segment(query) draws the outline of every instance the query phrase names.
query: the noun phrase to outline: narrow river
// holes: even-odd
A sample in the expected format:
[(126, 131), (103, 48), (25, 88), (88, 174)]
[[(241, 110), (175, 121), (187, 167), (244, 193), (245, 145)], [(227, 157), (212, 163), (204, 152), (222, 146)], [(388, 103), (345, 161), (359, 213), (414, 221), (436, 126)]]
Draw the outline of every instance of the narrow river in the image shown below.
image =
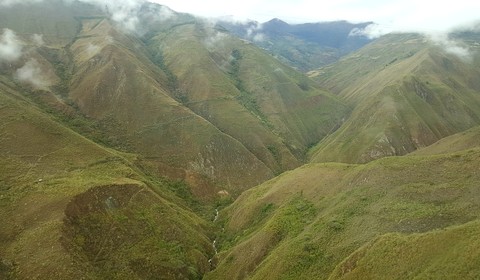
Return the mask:
[[(217, 241), (217, 238), (215, 238), (212, 243), (212, 247), (213, 247), (215, 254), (207, 261), (211, 264), (209, 265), (212, 266), (212, 263), (213, 259), (218, 252), (217, 249), (216, 245)], [(214, 224), (217, 220), (219, 216), (219, 211), (217, 207), (215, 210), (215, 215), (213, 221)]]

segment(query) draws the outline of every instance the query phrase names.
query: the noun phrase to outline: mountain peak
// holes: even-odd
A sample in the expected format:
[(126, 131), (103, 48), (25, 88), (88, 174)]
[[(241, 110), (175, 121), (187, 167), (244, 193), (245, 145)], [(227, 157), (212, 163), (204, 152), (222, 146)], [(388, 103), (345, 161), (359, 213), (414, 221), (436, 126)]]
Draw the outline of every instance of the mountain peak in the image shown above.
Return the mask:
[(267, 25), (278, 26), (276, 27), (281, 26), (291, 26), (288, 23), (278, 18), (274, 18), (269, 21), (265, 22), (264, 25)]

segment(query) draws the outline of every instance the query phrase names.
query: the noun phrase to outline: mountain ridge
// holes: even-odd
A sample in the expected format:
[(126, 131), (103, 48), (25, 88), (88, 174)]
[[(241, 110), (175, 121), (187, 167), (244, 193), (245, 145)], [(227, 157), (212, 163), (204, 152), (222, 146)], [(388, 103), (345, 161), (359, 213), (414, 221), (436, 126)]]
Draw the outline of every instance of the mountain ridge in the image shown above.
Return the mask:
[[(403, 155), (432, 144), (442, 138), (468, 129), (479, 124), (475, 107), (478, 103), (478, 89), (473, 80), (476, 74), (475, 62), (467, 62), (457, 56), (447, 53), (438, 46), (422, 47), (427, 41), (419, 35), (392, 35), (380, 39), (360, 51), (349, 56), (334, 66), (311, 73), (318, 80), (353, 106), (352, 117), (348, 120), (335, 132), (323, 140), (310, 154), (313, 161), (321, 161), (366, 162), (382, 156)], [(331, 76), (330, 71), (337, 67), (341, 70)], [(372, 56), (376, 53), (382, 61)], [(363, 67), (360, 72), (358, 67)]]
[(263, 23), (251, 21), (245, 23), (229, 22), (221, 19), (216, 23), (235, 35), (250, 41), (267, 51), (281, 61), (291, 66), (304, 72), (312, 71), (316, 68), (336, 62), (343, 56), (362, 47), (371, 41), (368, 37), (361, 35), (352, 35), (352, 30), (362, 29), (373, 23), (369, 22), (355, 24), (345, 21), (341, 21), (295, 24), (289, 24), (277, 18)]
[[(237, 36), (226, 27), (152, 3), (126, 2), (129, 17), (118, 15), (118, 2), (108, 2), (106, 6), (74, 1), (53, 0), (0, 8), (0, 80), (0, 218), (4, 223), (0, 230), (0, 278), (4, 279), (153, 279), (322, 279), (382, 277), (389, 274), (401, 278), (456, 278), (474, 279), (479, 273), (475, 261), (480, 251), (474, 238), (479, 230), (479, 169), (480, 85), (478, 33), (462, 31), (451, 36), (465, 52), (453, 52), (451, 48), (417, 34), (390, 34), (374, 40), (355, 51), (346, 49), (367, 43), (349, 33), (359, 27), (346, 22), (308, 24), (293, 27), (277, 19), (262, 27), (256, 23), (236, 27), (249, 34)], [(301, 56), (279, 57), (253, 43), (271, 26), (276, 38), (263, 38), (287, 51), (294, 49)], [(333, 44), (322, 49), (315, 41), (316, 27), (339, 35), (321, 42)], [(305, 63), (305, 55), (315, 54), (308, 59), (322, 64), (321, 69)], [(340, 58), (337, 42), (349, 53)], [(308, 75), (286, 65), (293, 62)], [(333, 60), (325, 67), (325, 55)]]

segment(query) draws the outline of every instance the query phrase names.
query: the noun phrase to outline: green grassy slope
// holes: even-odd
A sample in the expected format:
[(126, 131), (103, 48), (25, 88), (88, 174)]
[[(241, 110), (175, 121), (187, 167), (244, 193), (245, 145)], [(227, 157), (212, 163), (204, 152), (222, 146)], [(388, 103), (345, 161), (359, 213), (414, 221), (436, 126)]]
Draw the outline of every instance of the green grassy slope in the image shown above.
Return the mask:
[(186, 106), (212, 123), (222, 131), (243, 143), (247, 148), (275, 172), (291, 168), (303, 160), (306, 149), (333, 129), (346, 112), (346, 108), (337, 98), (317, 88), (314, 83), (299, 73), (279, 63), (251, 44), (233, 37), (202, 22), (180, 26), (154, 37), (149, 44), (156, 53), (162, 55), (162, 61), (176, 79), (178, 99)]
[[(168, 91), (166, 74), (149, 60), (148, 53), (142, 50), (143, 46), (139, 40), (116, 32), (106, 20), (94, 25), (84, 19), (83, 24), (84, 28), (80, 36), (71, 47), (77, 70), (73, 75), (70, 95), (83, 113), (101, 123), (107, 132), (125, 143), (122, 148), (128, 151), (134, 151), (143, 155), (152, 162), (190, 170), (214, 180), (232, 190), (228, 183), (240, 189), (254, 185), (272, 176), (272, 172), (237, 140), (224, 133), (205, 119), (181, 104), (171, 96)], [(87, 50), (93, 43), (98, 49), (98, 53), (89, 54)], [(111, 41), (104, 41), (105, 36), (110, 36)], [(140, 51), (133, 52), (133, 48)], [(245, 174), (251, 174), (246, 178)]]
[(87, 139), (64, 126), (17, 91), (15, 85), (9, 82), (2, 75), (0, 85), (1, 132), (0, 137), (0, 217), (2, 224), (0, 231), (0, 279), (45, 279), (53, 277), (64, 279), (75, 279), (86, 277), (91, 279), (118, 278), (141, 279), (155, 277), (159, 274), (169, 277), (197, 278), (210, 269), (208, 259), (214, 253), (209, 239), (210, 225), (188, 208), (186, 203), (171, 191), (167, 181), (154, 180), (147, 177), (133, 164), (137, 156), (107, 149)]
[[(421, 36), (413, 34), (394, 34), (382, 36), (356, 52), (344, 57), (334, 64), (309, 72), (309, 76), (320, 82), (324, 86), (336, 94), (344, 96), (352, 102), (359, 101), (350, 97), (354, 93), (356, 88), (366, 87), (365, 82), (370, 80), (395, 63), (409, 58), (424, 49), (428, 41)], [(377, 87), (383, 86), (396, 77), (391, 76), (386, 81)], [(374, 85), (375, 83), (369, 83)]]
[[(0, 22), (8, 22), (22, 40), (24, 55), (16, 62), (0, 64), (0, 268), (0, 279), (82, 279), (226, 279), (311, 279), (379, 277), (396, 271), (398, 276), (434, 277), (442, 274), (474, 279), (480, 246), (475, 242), (480, 214), (480, 150), (476, 142), (480, 120), (480, 87), (477, 56), (467, 61), (446, 53), (415, 35), (392, 35), (381, 39), (336, 64), (310, 74), (335, 95), (321, 89), (315, 82), (281, 63), (246, 41), (240, 40), (192, 16), (172, 13), (171, 19), (155, 19), (160, 6), (145, 4), (139, 33), (124, 33), (103, 13), (87, 5), (66, 6), (52, 0), (31, 11), (20, 5), (17, 16), (10, 9), (0, 10)], [(15, 79), (16, 69), (35, 58), (46, 85), (39, 89)], [(214, 223), (207, 221), (217, 206), (230, 200), (229, 193), (239, 198), (222, 212)], [(31, 38), (34, 33), (45, 34), (45, 45), (36, 47)], [(413, 154), (401, 157), (384, 157), (391, 155), (404, 155), (449, 135), (453, 135)], [(343, 161), (348, 163), (311, 163), (291, 171), (311, 156), (313, 162)], [(309, 156), (306, 152), (317, 143)], [(167, 180), (164, 175), (181, 181)]]
[(350, 56), (338, 64), (323, 70), (317, 77), (324, 85), (330, 88), (354, 107), (351, 115), (338, 130), (321, 141), (311, 152), (312, 162), (340, 161), (345, 162), (366, 162), (380, 157), (406, 154), (431, 144), (446, 136), (466, 130), (479, 124), (480, 98), (478, 94), (479, 86), (475, 81), (478, 76), (477, 58), (467, 61), (447, 53), (438, 47), (430, 46), (422, 38), (412, 35), (392, 35), (371, 44), (357, 53)]
[(92, 6), (73, 1), (66, 6), (62, 0), (49, 0), (48, 5), (38, 2), (33, 1), (27, 4), (14, 5), (13, 7), (3, 7), (0, 11), (0, 26), (3, 28), (8, 28), (15, 31), (20, 35), (42, 34), (44, 42), (57, 47), (62, 47), (66, 44), (70, 43), (76, 35), (80, 27), (79, 22), (75, 20), (75, 17), (103, 15), (100, 11)]
[[(311, 164), (286, 173), (244, 193), (233, 205), (221, 213), (225, 229), (219, 240), (220, 253), (218, 257), (216, 270), (207, 275), (206, 279), (220, 279), (226, 274), (235, 279), (241, 279), (247, 276), (253, 279), (327, 279), (346, 258), (364, 245), (387, 233), (400, 233), (404, 234), (433, 232), (454, 225), (458, 225), (478, 219), (478, 162), (480, 151), (476, 149), (455, 154), (424, 157), (413, 156), (384, 158), (362, 165), (352, 165), (332, 163), (324, 164)], [(455, 258), (459, 254), (466, 258), (471, 254), (456, 252), (451, 246), (467, 243), (471, 235), (454, 235), (458, 243), (446, 244), (441, 250), (446, 254), (443, 259)], [(455, 262), (457, 271), (471, 271), (470, 262)], [(428, 252), (430, 245), (416, 242), (418, 250)], [(428, 273), (428, 266), (418, 266), (416, 273)], [(480, 248), (472, 245), (471, 249), (472, 255), (478, 254)], [(399, 266), (408, 271), (408, 262)], [(425, 257), (427, 262), (429, 256), (426, 252)]]
[(480, 255), (478, 237), (480, 228), (478, 220), (459, 226), (455, 226), (440, 230), (422, 234), (388, 234), (378, 238), (370, 244), (364, 246), (351, 255), (336, 267), (329, 279), (385, 279), (388, 274), (388, 279), (475, 279), (480, 274), (479, 267)]
[[(26, 11), (22, 5), (7, 8), (5, 13), (18, 14), (19, 22), (38, 17), (35, 25), (10, 25), (28, 44), (32, 35), (37, 33), (63, 39), (55, 42), (46, 37), (46, 45), (37, 48), (31, 44), (23, 62), (32, 56), (44, 67), (57, 74), (45, 90), (52, 91), (49, 98), (58, 102), (71, 113), (82, 116), (83, 121), (76, 126), (79, 132), (113, 148), (142, 155), (141, 163), (153, 173), (189, 181), (199, 195), (211, 196), (222, 189), (237, 194), (282, 172), (299, 166), (306, 161), (306, 150), (336, 128), (348, 110), (339, 98), (319, 89), (314, 83), (302, 74), (282, 64), (258, 48), (215, 28), (209, 23), (184, 14), (170, 12), (168, 17), (160, 18), (162, 6), (147, 3), (138, 12), (140, 24), (137, 32), (124, 32), (108, 19), (108, 15), (87, 5), (49, 2), (37, 10)], [(61, 15), (44, 20), (44, 15), (54, 4), (59, 6)], [(63, 22), (68, 22), (67, 35), (57, 34), (55, 29)], [(22, 62), (16, 67), (12, 66), (6, 74), (13, 75)], [(43, 102), (47, 108), (53, 102)]]
[[(272, 177), (275, 173), (296, 167), (304, 160), (307, 147), (316, 142), (335, 126), (347, 109), (338, 98), (318, 89), (311, 80), (279, 63), (256, 48), (227, 35), (228, 47), (221, 51), (210, 49), (204, 40), (208, 39), (208, 26), (201, 22), (191, 24), (192, 17), (183, 15), (164, 24), (157, 23), (142, 37), (134, 33), (123, 33), (101, 12), (88, 6), (65, 6), (56, 2), (45, 2), (36, 10), (26, 10), (23, 5), (2, 9), (2, 13), (19, 16), (8, 27), (18, 33), (24, 52), (18, 61), (0, 65), (0, 116), (2, 129), (0, 135), (0, 217), (4, 223), (0, 231), (0, 278), (28, 279), (33, 278), (147, 279), (152, 277), (197, 279), (212, 269), (208, 261), (214, 254), (212, 225), (198, 215), (207, 216), (219, 190), (226, 189), (234, 195)], [(169, 53), (163, 47), (160, 38), (167, 40), (169, 33), (178, 29), (195, 44), (193, 49), (178, 48), (179, 54)], [(40, 88), (15, 79), (16, 71), (32, 59), (36, 61), (43, 84)], [(254, 60), (261, 60), (266, 65), (250, 71), (268, 82), (254, 83), (250, 81), (249, 68), (255, 66)], [(45, 45), (39, 46), (31, 40), (33, 34), (44, 34)], [(44, 19), (46, 13), (53, 13), (51, 5), (58, 4), (59, 15)], [(203, 63), (210, 74), (205, 73), (190, 63)], [(173, 61), (168, 55), (184, 54), (184, 60)], [(180, 35), (168, 42), (183, 47)], [(32, 24), (20, 25), (29, 18), (39, 18)], [(168, 181), (163, 175), (182, 180), (186, 183)], [(224, 66), (215, 64), (222, 59), (230, 62)], [(183, 76), (182, 71), (191, 67), (195, 70)], [(205, 205), (200, 205), (197, 199), (204, 199)]]
[(443, 138), (437, 142), (431, 145), (413, 152), (412, 155), (429, 155), (450, 153), (465, 150), (476, 148), (480, 146), (480, 127), (474, 127), (474, 128)]
[[(238, 102), (237, 97), (241, 94), (230, 78), (211, 58), (208, 50), (203, 41), (209, 39), (204, 30), (197, 30), (203, 28), (203, 23), (180, 26), (169, 32), (166, 38), (157, 37), (150, 45), (154, 49), (159, 43), (163, 46), (168, 46), (168, 50), (164, 52), (157, 47), (156, 53), (163, 52), (165, 64), (177, 78), (178, 91), (184, 95), (179, 99), (184, 105), (216, 126), (223, 132), (238, 140), (252, 153), (270, 168), (276, 172), (298, 166), (298, 161), (283, 144), (278, 136), (273, 134), (266, 126), (267, 122), (263, 115), (253, 104), (251, 108), (247, 108)], [(277, 158), (266, 148), (269, 146), (276, 147), (281, 158)], [(230, 44), (229, 39), (225, 44)], [(227, 57), (231, 56), (229, 51)], [(254, 110), (251, 113), (248, 109)]]

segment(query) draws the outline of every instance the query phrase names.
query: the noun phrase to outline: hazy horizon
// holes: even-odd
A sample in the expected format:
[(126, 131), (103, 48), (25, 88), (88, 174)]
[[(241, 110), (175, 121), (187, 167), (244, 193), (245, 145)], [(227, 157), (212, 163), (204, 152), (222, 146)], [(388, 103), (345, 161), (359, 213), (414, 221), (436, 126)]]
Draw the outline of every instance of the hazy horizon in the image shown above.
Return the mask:
[(407, 32), (444, 33), (456, 28), (478, 26), (480, 19), (478, 12), (480, 8), (480, 2), (461, 0), (453, 2), (448, 1), (442, 2), (424, 1), (420, 2), (411, 0), (401, 1), (357, 0), (324, 1), (302, 0), (297, 1), (289, 0), (274, 1), (270, 0), (262, 0), (258, 1), (246, 0), (241, 2), (208, 0), (200, 2), (189, 0), (180, 1), (176, 0), (150, 0), (166, 6), (178, 12), (184, 12), (205, 17), (222, 17), (227, 16), (240, 21), (248, 19), (264, 22), (274, 18), (278, 18), (290, 23), (320, 22), (341, 20), (345, 20), (353, 23), (373, 21), (381, 26), (382, 33), (393, 32)]

